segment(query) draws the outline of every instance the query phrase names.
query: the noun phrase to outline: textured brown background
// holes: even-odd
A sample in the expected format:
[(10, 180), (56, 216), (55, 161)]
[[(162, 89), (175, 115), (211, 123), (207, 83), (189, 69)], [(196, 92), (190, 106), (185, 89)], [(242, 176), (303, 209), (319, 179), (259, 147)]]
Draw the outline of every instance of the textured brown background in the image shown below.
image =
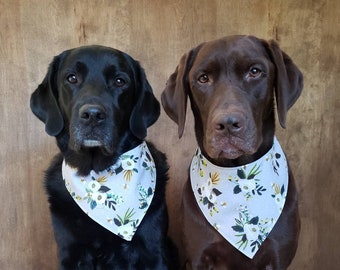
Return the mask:
[[(297, 255), (290, 269), (339, 269), (340, 261), (340, 204), (339, 175), (340, 99), (339, 85), (340, 63), (340, 0), (286, 0), (184, 1), (180, 0), (90, 1), (0, 0), (0, 172), (0, 269), (8, 270), (15, 269), (56, 269), (56, 251), (42, 179), (43, 171), (57, 150), (54, 139), (45, 134), (43, 124), (32, 115), (29, 108), (29, 96), (42, 80), (53, 56), (68, 48), (86, 44), (101, 44), (117, 48), (130, 54), (143, 65), (158, 99), (168, 77), (174, 70), (182, 54), (200, 42), (232, 34), (251, 34), (267, 39), (273, 38), (279, 41), (281, 48), (289, 54), (304, 73), (305, 87), (301, 97), (288, 114), (287, 130), (278, 127), (277, 133), (294, 169), (300, 196), (300, 206), (302, 221), (302, 231)], [(167, 153), (171, 169), (171, 181), (168, 186), (168, 198), (171, 221), (170, 233), (178, 241), (178, 225), (176, 216), (181, 196), (181, 189), (195, 145), (191, 112), (182, 139), (177, 139), (177, 126), (162, 112), (160, 119), (149, 131), (149, 136), (161, 150)]]

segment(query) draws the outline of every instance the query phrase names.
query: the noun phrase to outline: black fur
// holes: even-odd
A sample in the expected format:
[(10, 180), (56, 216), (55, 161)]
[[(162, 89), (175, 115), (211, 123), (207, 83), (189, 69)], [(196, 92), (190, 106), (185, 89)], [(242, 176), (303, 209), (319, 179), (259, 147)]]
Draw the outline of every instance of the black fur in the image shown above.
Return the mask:
[[(159, 118), (160, 107), (152, 92), (143, 70), (138, 63), (125, 53), (110, 48), (99, 46), (87, 46), (66, 51), (53, 59), (45, 79), (31, 96), (31, 108), (34, 114), (45, 123), (46, 131), (50, 136), (55, 136), (61, 152), (53, 160), (46, 172), (45, 180), (55, 236), (58, 247), (59, 269), (176, 269), (177, 258), (167, 237), (168, 219), (165, 194), (168, 167), (165, 155), (159, 151), (149, 142), (148, 145), (156, 165), (157, 177), (155, 194), (151, 204), (132, 241), (125, 241), (99, 225), (86, 215), (76, 204), (65, 187), (61, 172), (61, 166), (63, 159), (72, 166), (78, 168), (79, 175), (87, 175), (91, 170), (100, 171), (113, 164), (121, 154), (135, 147), (146, 138), (146, 129)], [(86, 110), (89, 106), (96, 112), (94, 116), (86, 114), (82, 115), (82, 110)], [(89, 140), (95, 141), (98, 145), (90, 146), (85, 142)]]

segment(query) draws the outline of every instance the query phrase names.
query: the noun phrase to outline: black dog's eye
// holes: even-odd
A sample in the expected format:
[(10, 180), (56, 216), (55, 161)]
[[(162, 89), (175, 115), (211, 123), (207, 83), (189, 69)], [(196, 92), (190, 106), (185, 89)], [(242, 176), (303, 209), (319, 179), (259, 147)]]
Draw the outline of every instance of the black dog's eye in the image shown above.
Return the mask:
[(248, 73), (248, 75), (252, 78), (256, 78), (260, 76), (262, 74), (262, 70), (256, 67), (251, 67)]
[(203, 74), (198, 77), (198, 81), (203, 84), (208, 83), (209, 82), (209, 78), (207, 74)]
[(76, 75), (75, 74), (71, 74), (67, 76), (67, 81), (72, 84), (76, 84), (78, 81), (78, 79)]
[(126, 83), (126, 81), (124, 79), (120, 78), (116, 78), (114, 81), (115, 86), (120, 87), (124, 86)]

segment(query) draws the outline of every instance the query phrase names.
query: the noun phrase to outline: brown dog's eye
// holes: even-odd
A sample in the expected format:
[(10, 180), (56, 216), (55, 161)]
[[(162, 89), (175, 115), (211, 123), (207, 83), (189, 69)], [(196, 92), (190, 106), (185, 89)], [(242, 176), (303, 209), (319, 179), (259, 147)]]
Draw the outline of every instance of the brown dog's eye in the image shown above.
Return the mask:
[(67, 76), (67, 81), (72, 84), (76, 84), (78, 81), (77, 76), (74, 74), (69, 74), (71, 75)]
[(249, 75), (250, 77), (255, 78), (261, 75), (262, 73), (262, 72), (259, 68), (253, 67), (249, 70)]
[(114, 83), (117, 87), (121, 87), (125, 85), (126, 83), (124, 79), (120, 78), (116, 78), (114, 82)]
[(205, 83), (209, 82), (209, 78), (207, 74), (202, 74), (204, 75), (199, 76), (198, 80), (199, 82), (204, 84)]

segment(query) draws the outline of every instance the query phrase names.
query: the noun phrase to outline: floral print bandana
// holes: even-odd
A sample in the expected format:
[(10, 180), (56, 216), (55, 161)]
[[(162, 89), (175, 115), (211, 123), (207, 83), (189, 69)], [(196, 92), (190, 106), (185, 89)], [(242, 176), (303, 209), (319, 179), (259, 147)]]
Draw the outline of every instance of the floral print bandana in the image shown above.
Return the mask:
[(249, 258), (253, 258), (256, 253), (273, 228), (279, 217), (284, 206), (288, 187), (288, 170), (286, 158), (280, 145), (275, 137), (272, 148), (261, 158), (249, 164), (237, 167), (218, 167), (211, 163), (204, 157), (198, 148), (192, 160), (190, 170), (191, 185), (198, 205), (207, 220), (225, 239), (237, 249)]
[(71, 167), (64, 161), (62, 165), (62, 173), (66, 188), (74, 200), (85, 213), (95, 221), (113, 233), (126, 240), (131, 241), (136, 231), (147, 211), (154, 195), (156, 180), (156, 171), (154, 161), (148, 148), (144, 141), (142, 144), (120, 156), (117, 162), (105, 170), (98, 173), (91, 171), (90, 175), (83, 177), (78, 175), (76, 169)]

